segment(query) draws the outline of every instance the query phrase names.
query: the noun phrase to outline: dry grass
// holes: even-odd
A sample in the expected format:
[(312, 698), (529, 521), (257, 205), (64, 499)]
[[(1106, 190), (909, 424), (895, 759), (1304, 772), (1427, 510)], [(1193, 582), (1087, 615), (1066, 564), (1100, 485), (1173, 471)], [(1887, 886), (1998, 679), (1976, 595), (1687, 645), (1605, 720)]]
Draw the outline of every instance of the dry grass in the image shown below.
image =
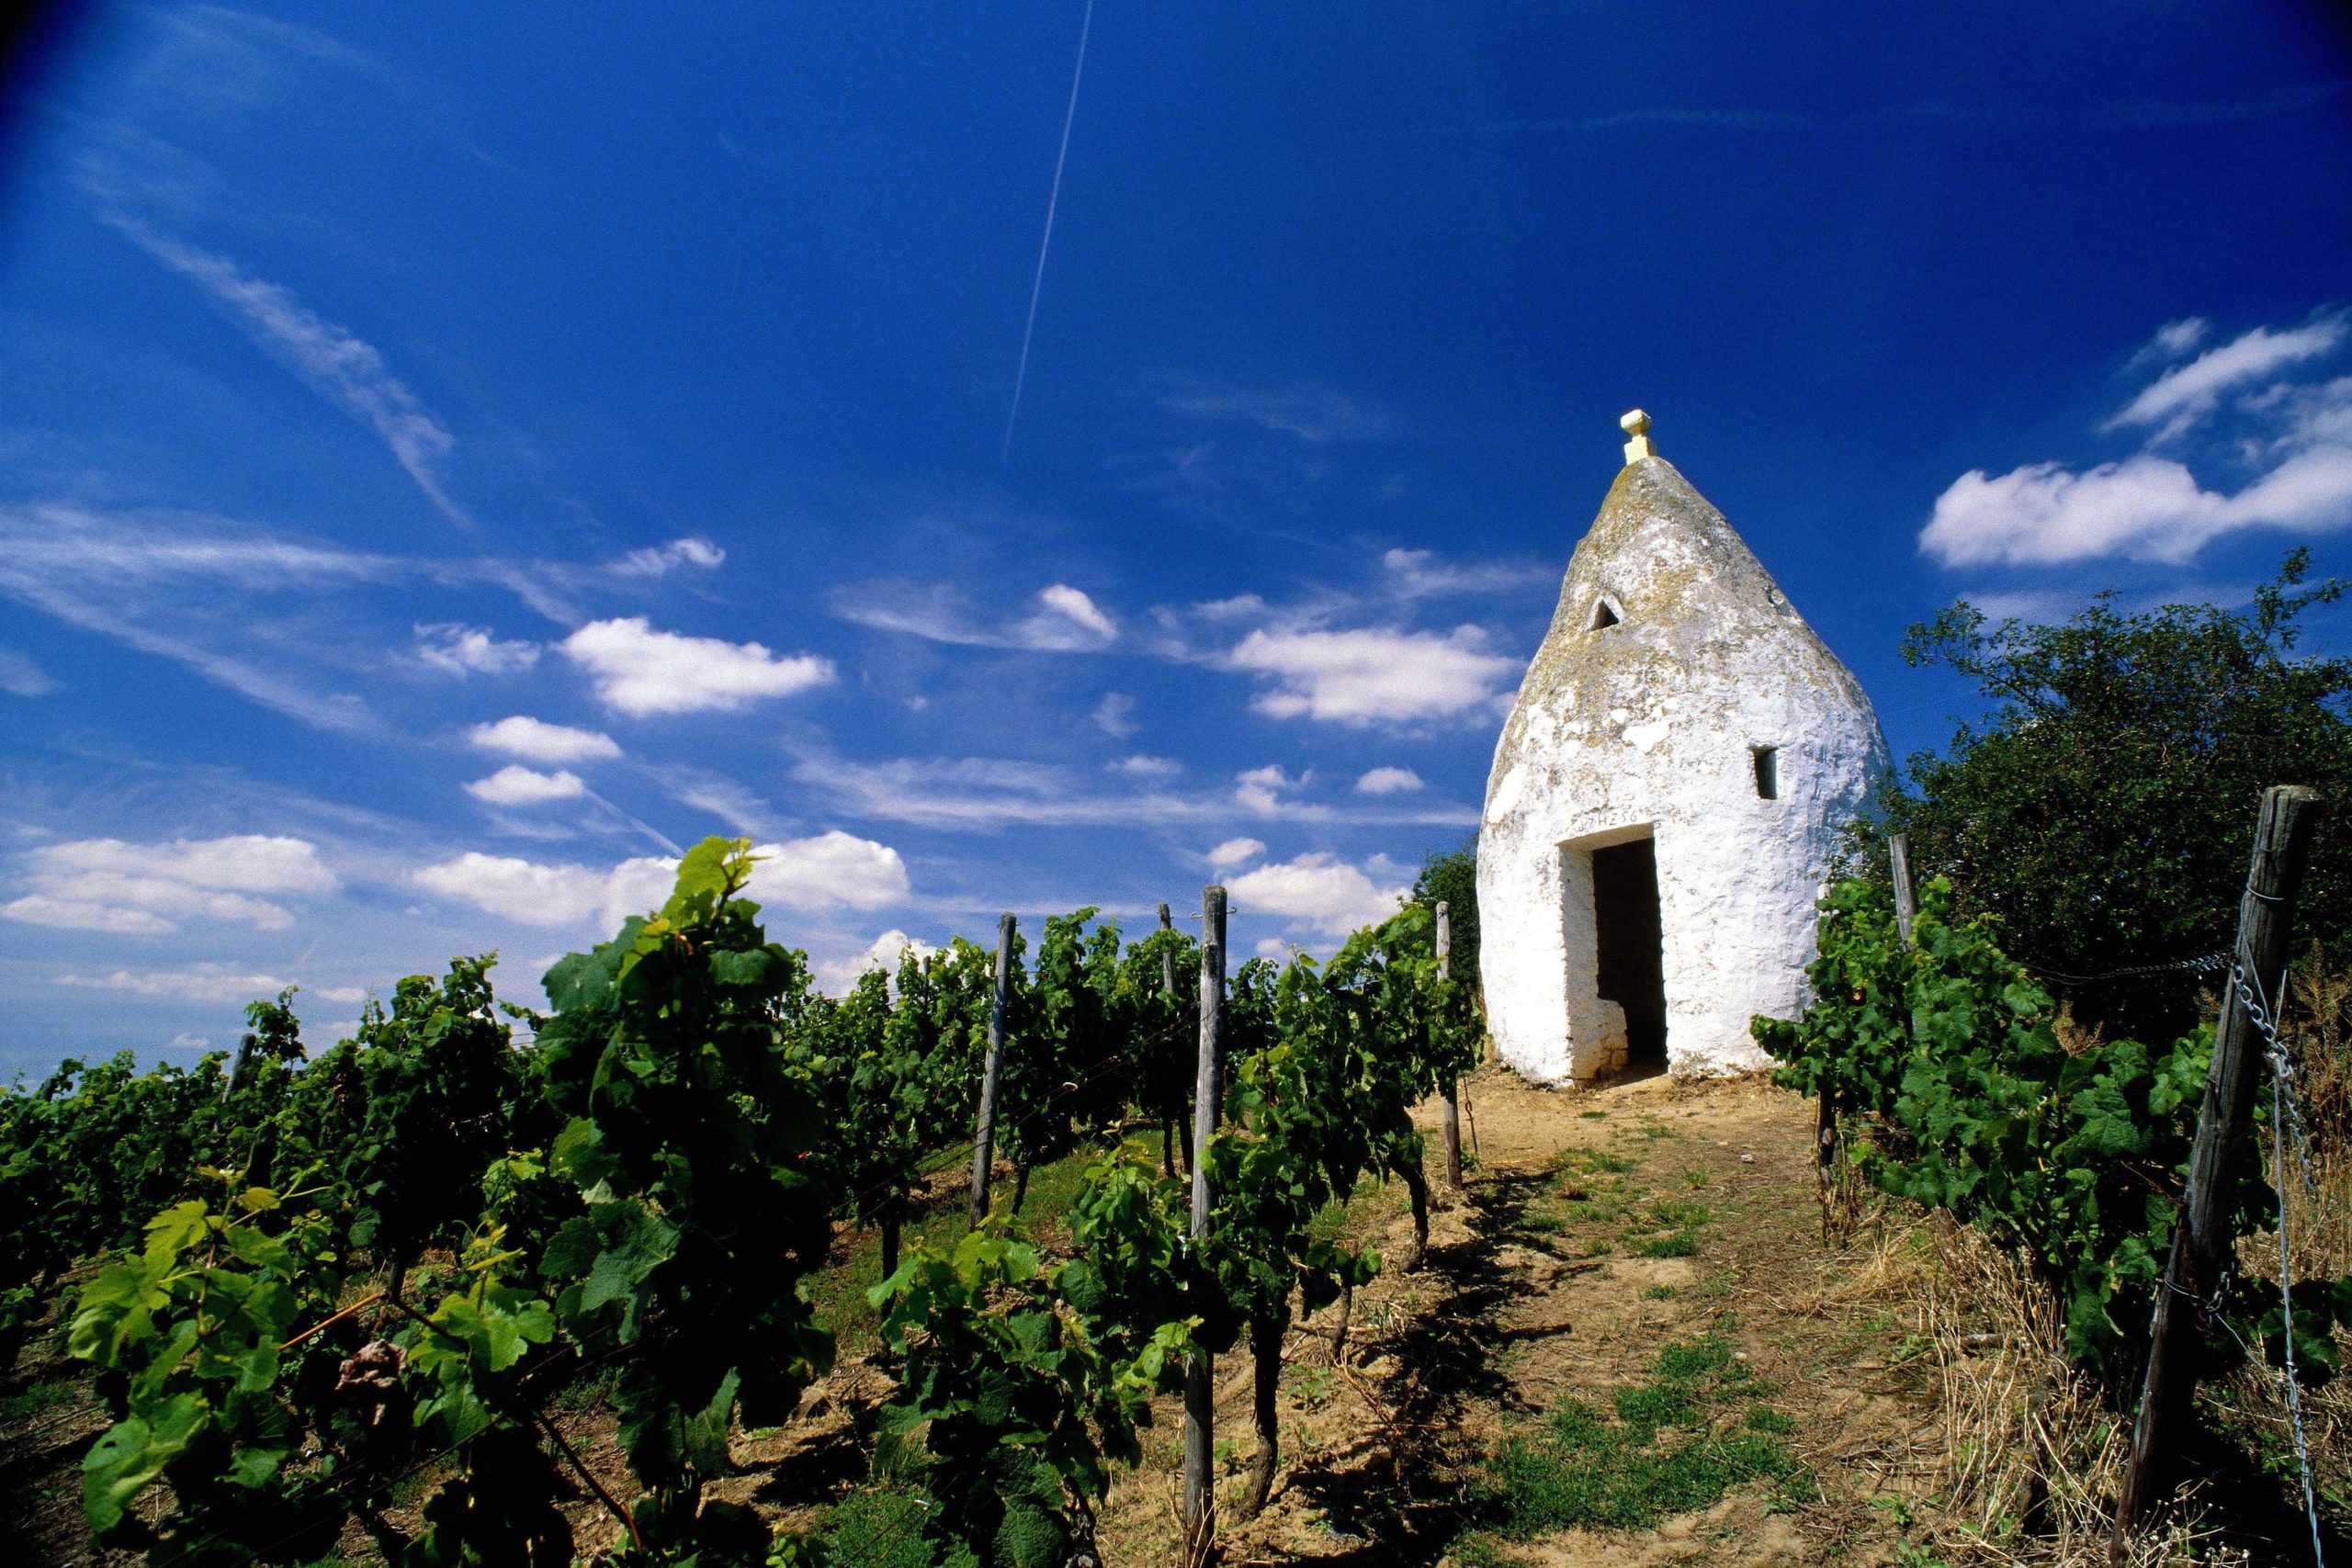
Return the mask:
[[(2291, 1151), (2283, 1174), (2287, 1198), (2289, 1257), (2296, 1280), (2339, 1280), (2352, 1274), (2352, 968), (2333, 968), (2316, 944), (2305, 961), (2290, 969), (2281, 1010), (2282, 1035), (2293, 1061), (2302, 1124), (2308, 1138), (2309, 1182)], [(2223, 1384), (2218, 1394), (2229, 1420), (2272, 1467), (2284, 1472), (2292, 1450), (2290, 1415), (2282, 1375), (2256, 1357)], [(2317, 1487), (2338, 1501), (2352, 1496), (2352, 1380), (2338, 1378), (2318, 1388), (2304, 1388), (2301, 1402)], [(2274, 1230), (2244, 1237), (2238, 1249), (2245, 1275), (2276, 1284), (2279, 1272), (2278, 1237)], [(2281, 1178), (2274, 1143), (2265, 1136), (2266, 1166), (2274, 1179)], [(2261, 1102), (2267, 1112), (2267, 1081)]]
[[(1934, 1266), (1917, 1271), (1916, 1303), (1938, 1371), (1946, 1458), (1938, 1487), (1945, 1504), (1934, 1536), (1938, 1552), (1954, 1563), (2068, 1565), (2107, 1564), (2113, 1506), (2130, 1438), (2129, 1425), (2111, 1411), (2065, 1355), (2057, 1303), (2019, 1257), (1996, 1247), (1974, 1230), (1939, 1220), (1929, 1223)], [(2150, 1565), (2216, 1559), (2203, 1542), (2193, 1495), (2182, 1516), (2136, 1542), (2130, 1562)]]

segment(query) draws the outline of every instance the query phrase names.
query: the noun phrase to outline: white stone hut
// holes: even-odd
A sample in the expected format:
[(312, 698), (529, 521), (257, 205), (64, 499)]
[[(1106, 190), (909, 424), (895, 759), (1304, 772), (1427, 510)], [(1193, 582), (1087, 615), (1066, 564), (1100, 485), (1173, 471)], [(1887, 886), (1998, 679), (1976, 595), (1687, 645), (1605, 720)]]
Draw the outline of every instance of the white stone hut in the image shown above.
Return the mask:
[(1721, 1075), (1766, 1065), (1747, 1029), (1755, 1013), (1788, 1016), (1803, 1006), (1820, 896), (1843, 827), (1867, 809), (1887, 763), (1886, 745), (1861, 686), (1807, 625), (1724, 518), (1649, 446), (1646, 415), (1627, 414), (1626, 463), (1569, 562), (1554, 621), (1524, 679), (1493, 760), (1477, 862), (1482, 977), (1489, 1025), (1502, 1059), (1531, 1078), (1550, 1083), (1663, 1066), (1679, 1076)]

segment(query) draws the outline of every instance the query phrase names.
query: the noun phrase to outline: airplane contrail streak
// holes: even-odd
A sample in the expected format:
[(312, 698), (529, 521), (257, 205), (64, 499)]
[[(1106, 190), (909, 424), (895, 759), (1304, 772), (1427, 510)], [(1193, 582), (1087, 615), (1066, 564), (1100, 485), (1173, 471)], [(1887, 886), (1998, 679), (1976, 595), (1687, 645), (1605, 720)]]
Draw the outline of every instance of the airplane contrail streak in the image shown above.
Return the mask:
[(1017, 420), (1046, 266), (1071, 132), (1091, 28), (1093, 0), (1087, 0), (1057, 163), (1033, 285), (1005, 435), (1000, 461), (1009, 460), (1010, 446)]

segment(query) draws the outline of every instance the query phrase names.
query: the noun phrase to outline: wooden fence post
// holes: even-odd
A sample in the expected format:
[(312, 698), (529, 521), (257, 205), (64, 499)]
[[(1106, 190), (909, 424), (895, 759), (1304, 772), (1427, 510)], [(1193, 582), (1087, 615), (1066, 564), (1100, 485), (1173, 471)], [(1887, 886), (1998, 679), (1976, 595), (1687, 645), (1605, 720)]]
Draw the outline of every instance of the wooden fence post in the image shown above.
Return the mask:
[(1896, 834), (1889, 838), (1890, 859), (1895, 914), (1900, 941), (1907, 947), (1912, 942), (1912, 928), (1917, 908), (1910, 862), (1907, 835)]
[[(1451, 1073), (1440, 1086), (1442, 1097), (1442, 1117), (1447, 1183), (1453, 1190), (1463, 1190), (1459, 1089)], [(1440, 978), (1450, 978), (1452, 935), (1450, 902), (1439, 901), (1435, 907), (1435, 954)]]
[[(2118, 1503), (2109, 1562), (2120, 1565), (2129, 1559), (2128, 1537), (2169, 1494), (2178, 1471), (2167, 1450), (2188, 1410), (2196, 1384), (2195, 1343), (2205, 1300), (2225, 1278), (2235, 1238), (2225, 1224), (2252, 1154), (2251, 1114), (2265, 1051), (2241, 987), (2227, 984), (2192, 1150), (2183, 1209), (2155, 1303), (2143, 1393)], [(2321, 802), (2317, 792), (2302, 786), (2276, 786), (2263, 793), (2233, 957), (2235, 964), (2275, 1011), (2284, 976), (2290, 921)]]
[[(1210, 1236), (1212, 1198), (1208, 1155), (1218, 1120), (1221, 1101), (1222, 1004), (1224, 992), (1227, 895), (1224, 887), (1215, 885), (1204, 890), (1200, 980), (1200, 1018), (1194, 1114), (1194, 1156), (1192, 1170), (1191, 1236), (1197, 1247)], [(1183, 1561), (1189, 1567), (1207, 1562), (1214, 1538), (1215, 1506), (1213, 1465), (1215, 1392), (1212, 1355), (1195, 1350), (1186, 1368), (1182, 1517)]]
[[(1176, 993), (1175, 967), (1172, 950), (1163, 951), (1163, 990), (1172, 998)], [(1172, 919), (1170, 906), (1164, 901), (1158, 906), (1159, 927), (1164, 931), (1172, 930)]]
[(971, 1227), (977, 1230), (988, 1216), (998, 1092), (1015, 919), (1010, 911), (1001, 914), (994, 977), (994, 990), (975, 1133), (975, 1152), (969, 1215)]

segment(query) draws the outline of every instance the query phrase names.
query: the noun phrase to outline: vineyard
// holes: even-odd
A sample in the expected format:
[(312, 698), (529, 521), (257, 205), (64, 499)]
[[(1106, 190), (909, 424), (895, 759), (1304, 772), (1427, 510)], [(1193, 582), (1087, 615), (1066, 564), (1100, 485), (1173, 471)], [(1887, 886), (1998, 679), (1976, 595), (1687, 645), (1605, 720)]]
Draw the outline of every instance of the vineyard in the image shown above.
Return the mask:
[[(80, 1062), (0, 1102), (1, 1350), (17, 1367), (0, 1424), (0, 1486), (72, 1489), (76, 1540), (43, 1544), (44, 1560), (208, 1563), (1047, 1564), (1334, 1557), (1369, 1562), (2094, 1561), (2213, 1046), (2210, 1028), (2165, 1046), (2070, 1038), (2060, 1009), (1933, 880), (1901, 921), (1883, 886), (1845, 882), (1826, 901), (1812, 1010), (1756, 1027), (1792, 1088), (1827, 1112), (1760, 1084), (1633, 1083), (1565, 1100), (1483, 1068), (1473, 989), (1452, 977), (1440, 911), (1412, 905), (1322, 963), (1250, 961), (1224, 976), (1219, 899), (1195, 939), (1166, 920), (1134, 942), (1088, 909), (918, 958), (829, 998), (745, 898), (746, 847), (714, 839), (687, 856), (664, 908), (548, 972), (547, 1016), (497, 999), (487, 959), (402, 981), (346, 1041), (309, 1055), (286, 997), (254, 1004), (240, 1050), (187, 1070)], [(2289, 1303), (2253, 1269), (2214, 1300), (2207, 1352), (2243, 1430), (2264, 1427), (2288, 1356), (2308, 1388), (2325, 1488), (2343, 1486), (2333, 1373), (2352, 1279), (2301, 1279)], [(2041, 1469), (1987, 1457), (2027, 1439), (1999, 1376), (2026, 1386)], [(2259, 1236), (2277, 1195), (2249, 1179), (2230, 1221)]]
[[(1085, 1550), (1111, 1466), (1134, 1462), (1152, 1397), (1246, 1337), (1269, 1391), (1296, 1297), (1310, 1310), (1373, 1278), (1379, 1257), (1333, 1241), (1322, 1216), (1365, 1183), (1403, 1181), (1425, 1237), (1430, 1201), (1409, 1107), (1471, 1066), (1477, 1039), (1468, 989), (1445, 977), (1431, 911), (1413, 908), (1350, 942), (1326, 966), (1251, 960), (1216, 993), (1187, 989), (1202, 944), (1166, 928), (1128, 945), (1090, 909), (1046, 921), (1032, 963), (1010, 926), (997, 955), (961, 942), (827, 998), (740, 895), (752, 865), (744, 844), (711, 840), (687, 856), (663, 909), (549, 971), (545, 1018), (494, 999), (485, 960), (402, 982), (346, 1042), (306, 1061), (286, 996), (255, 1005), (232, 1068), (212, 1058), (192, 1072), (74, 1064), (6, 1103), (6, 1349), (45, 1334), (92, 1368), (112, 1423), (86, 1454), (82, 1500), (96, 1540), (161, 1563), (315, 1561), (356, 1520), (375, 1533), (396, 1490), (429, 1474), (418, 1529), (379, 1536), (384, 1555), (424, 1562), (568, 1562), (579, 1546), (556, 1497), (583, 1486), (606, 1508), (634, 1560), (718, 1564), (823, 1557), (821, 1539), (775, 1535), (750, 1509), (706, 1495), (730, 1470), (730, 1433), (782, 1425), (836, 1352), (808, 1296), (843, 1225), (876, 1233), (885, 1279), (870, 1292), (899, 1389), (882, 1428), (923, 1506), (922, 1551), (942, 1560), (1058, 1563)], [(926, 1179), (974, 1129), (977, 1094), (981, 1141), (1012, 1167), (1012, 1190), (953, 1243), (901, 1242)], [(583, 1378), (608, 1389), (633, 1494), (625, 1503), (580, 1462), (547, 1414), (550, 1400)], [(1071, 1255), (1047, 1259), (1020, 1234), (1032, 1173), (1084, 1151), (1087, 1169), (1065, 1213)], [(1222, 1021), (1221, 1088), (1205, 1111), (1189, 1102), (1203, 996)], [(1190, 1224), (1176, 1130), (1196, 1115), (1212, 1135), (1181, 1142), (1214, 1196), (1211, 1224)], [(1280, 1449), (1267, 1407), (1247, 1514), (1262, 1504)], [(1157, 1162), (1125, 1146), (1137, 1128), (1160, 1134)]]

